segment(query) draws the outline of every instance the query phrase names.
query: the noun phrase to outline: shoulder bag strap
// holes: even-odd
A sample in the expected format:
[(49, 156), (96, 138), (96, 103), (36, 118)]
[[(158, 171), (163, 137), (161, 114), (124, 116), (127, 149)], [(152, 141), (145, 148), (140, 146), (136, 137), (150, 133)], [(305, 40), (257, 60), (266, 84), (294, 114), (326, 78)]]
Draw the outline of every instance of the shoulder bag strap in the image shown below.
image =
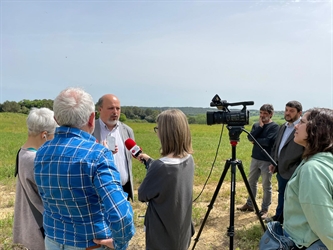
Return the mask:
[(14, 176), (16, 177), (18, 174), (18, 169), (19, 157), (19, 153), (21, 150), (21, 148), (20, 148), (17, 153), (16, 159), (16, 163)]

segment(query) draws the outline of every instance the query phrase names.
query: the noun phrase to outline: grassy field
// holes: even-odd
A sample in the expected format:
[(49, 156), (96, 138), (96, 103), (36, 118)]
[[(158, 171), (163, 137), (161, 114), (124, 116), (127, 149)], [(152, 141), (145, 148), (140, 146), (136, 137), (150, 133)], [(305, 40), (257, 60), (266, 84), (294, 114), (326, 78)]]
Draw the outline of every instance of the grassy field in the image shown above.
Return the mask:
[[(209, 175), (210, 177), (206, 186), (199, 199), (193, 205), (193, 217), (197, 233), (204, 216), (207, 210), (207, 206), (212, 197), (214, 191), (223, 171), (226, 160), (231, 158), (231, 149), (227, 126), (217, 125), (210, 126), (192, 124), (191, 129), (194, 153), (193, 156), (196, 164), (194, 186), (194, 199), (198, 196), (202, 189)], [(12, 242), (12, 230), (15, 189), (14, 167), (16, 154), (21, 145), (25, 142), (27, 135), (25, 120), (27, 115), (10, 113), (0, 113), (0, 231), (0, 249), (13, 249)], [(144, 152), (155, 158), (159, 158), (159, 144), (158, 139), (153, 130), (155, 124), (143, 123), (127, 123), (135, 131), (135, 139), (138, 145), (141, 146)], [(245, 218), (241, 228), (237, 232), (235, 238), (236, 245), (238, 249), (257, 249), (259, 240), (262, 233), (259, 225), (253, 216), (248, 220)], [(225, 179), (226, 187), (220, 190), (214, 213), (211, 213), (212, 219), (207, 222), (208, 226), (216, 229), (218, 226), (212, 225), (214, 220), (223, 220), (219, 224), (225, 224), (228, 220), (229, 207), (228, 202), (229, 198), (230, 174), (227, 174)], [(244, 131), (240, 136), (240, 140), (236, 148), (236, 158), (242, 160), (247, 175), (249, 168), (252, 145), (247, 139), (247, 135)], [(133, 173), (135, 184), (136, 190), (145, 176), (146, 171), (143, 165), (139, 161), (133, 160)], [(237, 184), (240, 188), (237, 192), (236, 201), (237, 205), (243, 204), (247, 196), (247, 192), (239, 172), (236, 176)], [(143, 219), (139, 216), (144, 214), (145, 208), (141, 203), (136, 200), (132, 203), (135, 214), (139, 215), (135, 218), (136, 228), (142, 227)], [(223, 249), (214, 242), (207, 242), (208, 240), (216, 241), (215, 236), (209, 237), (205, 237), (207, 243), (206, 246), (199, 249)], [(133, 243), (132, 249), (144, 249), (139, 247), (141, 243)], [(224, 237), (226, 229), (219, 229), (217, 233)], [(252, 125), (249, 125), (244, 127), (249, 132)], [(252, 122), (258, 119), (255, 117), (251, 117)], [(281, 118), (277, 117), (278, 122), (281, 123)], [(224, 214), (226, 219), (220, 218)], [(261, 194), (259, 189), (258, 200)], [(224, 242), (229, 242), (228, 237)], [(273, 179), (274, 185), (276, 185), (274, 177)], [(137, 199), (137, 192), (134, 197)]]

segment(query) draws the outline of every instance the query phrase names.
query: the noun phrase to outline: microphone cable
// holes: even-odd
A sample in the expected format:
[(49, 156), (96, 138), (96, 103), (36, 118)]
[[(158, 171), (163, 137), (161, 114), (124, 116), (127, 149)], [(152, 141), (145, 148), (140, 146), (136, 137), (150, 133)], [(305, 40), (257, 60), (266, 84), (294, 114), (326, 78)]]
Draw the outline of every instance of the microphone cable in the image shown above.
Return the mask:
[(214, 167), (218, 154), (218, 153), (222, 139), (224, 129), (224, 125), (223, 123), (221, 133), (220, 135), (218, 144), (216, 152), (213, 163), (207, 178), (204, 184), (202, 189), (198, 195), (192, 202), (192, 203), (196, 202), (196, 200), (200, 197), (204, 190), (212, 173)]

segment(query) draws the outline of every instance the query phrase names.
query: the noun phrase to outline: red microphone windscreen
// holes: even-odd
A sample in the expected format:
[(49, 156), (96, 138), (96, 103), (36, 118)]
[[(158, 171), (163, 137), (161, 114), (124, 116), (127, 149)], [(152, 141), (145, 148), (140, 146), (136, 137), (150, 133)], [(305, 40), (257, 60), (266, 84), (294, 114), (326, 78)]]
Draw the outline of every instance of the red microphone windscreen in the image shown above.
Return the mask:
[(126, 148), (130, 151), (133, 156), (133, 157), (137, 157), (141, 152), (142, 154), (142, 151), (140, 147), (136, 145), (135, 141), (134, 141), (130, 138), (126, 140), (125, 143)]
[(129, 137), (126, 141), (125, 139), (125, 145), (128, 150), (131, 150), (135, 145), (136, 147), (136, 145), (135, 141), (130, 138)]

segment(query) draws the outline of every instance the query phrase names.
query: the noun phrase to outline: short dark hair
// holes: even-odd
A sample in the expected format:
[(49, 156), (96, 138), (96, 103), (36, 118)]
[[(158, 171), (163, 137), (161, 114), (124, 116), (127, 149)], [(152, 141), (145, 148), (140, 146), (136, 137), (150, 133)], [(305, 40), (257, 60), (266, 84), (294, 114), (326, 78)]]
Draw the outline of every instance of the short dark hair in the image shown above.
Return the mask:
[(101, 96), (96, 104), (97, 107), (102, 107), (103, 103), (103, 95), (102, 98)]
[(326, 108), (314, 108), (307, 111), (307, 125), (306, 123), (307, 140), (306, 138), (307, 144), (302, 157), (307, 158), (317, 153), (322, 152), (328, 152), (333, 153), (333, 132), (332, 134), (333, 126), (333, 110)]
[(271, 104), (265, 104), (260, 107), (260, 111), (265, 111), (269, 113), (269, 114), (273, 114), (274, 110), (273, 105)]
[(302, 104), (300, 102), (293, 100), (295, 101), (289, 101), (286, 105), (287, 107), (296, 108), (297, 110), (297, 112), (301, 112), (302, 110)]

